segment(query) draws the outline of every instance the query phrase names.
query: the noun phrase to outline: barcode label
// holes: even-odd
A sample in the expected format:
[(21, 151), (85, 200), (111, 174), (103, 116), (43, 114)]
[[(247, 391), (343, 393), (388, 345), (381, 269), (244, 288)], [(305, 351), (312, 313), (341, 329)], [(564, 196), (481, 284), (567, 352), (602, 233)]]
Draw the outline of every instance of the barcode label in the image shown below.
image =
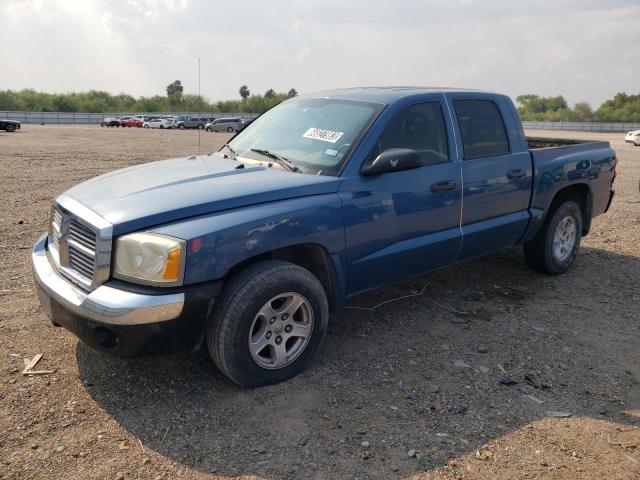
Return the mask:
[(308, 138), (313, 139), (324, 141), (331, 143), (335, 143), (343, 136), (344, 132), (341, 132), (323, 129), (315, 128), (311, 127), (303, 135), (304, 138)]

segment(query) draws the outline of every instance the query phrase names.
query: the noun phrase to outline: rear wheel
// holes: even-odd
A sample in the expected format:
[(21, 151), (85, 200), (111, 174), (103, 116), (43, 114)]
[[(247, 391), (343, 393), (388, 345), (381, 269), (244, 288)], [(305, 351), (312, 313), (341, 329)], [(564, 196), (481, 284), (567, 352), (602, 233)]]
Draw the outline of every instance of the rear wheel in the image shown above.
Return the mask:
[(225, 375), (238, 384), (245, 386), (260, 386), (276, 383), (293, 377), (308, 367), (325, 334), (329, 315), (326, 294), (319, 280), (308, 270), (288, 262), (271, 260), (258, 263), (249, 267), (234, 277), (225, 290), (215, 309), (208, 328), (207, 341), (210, 353), (215, 363)]
[(9, 132), (15, 132), (16, 128), (15, 125), (12, 125), (10, 124), (6, 126), (6, 131)]
[(202, 129), (204, 128), (204, 125), (200, 124), (196, 127), (201, 130)]
[(162, 125), (159, 126), (160, 129), (164, 129), (164, 126)]
[(231, 127), (228, 127), (227, 130), (227, 132), (231, 133), (235, 130)]
[(570, 199), (559, 204), (551, 211), (537, 235), (532, 241), (525, 243), (524, 248), (525, 260), (531, 268), (541, 273), (556, 275), (566, 272), (573, 262), (579, 247), (582, 231), (582, 213), (578, 204)]

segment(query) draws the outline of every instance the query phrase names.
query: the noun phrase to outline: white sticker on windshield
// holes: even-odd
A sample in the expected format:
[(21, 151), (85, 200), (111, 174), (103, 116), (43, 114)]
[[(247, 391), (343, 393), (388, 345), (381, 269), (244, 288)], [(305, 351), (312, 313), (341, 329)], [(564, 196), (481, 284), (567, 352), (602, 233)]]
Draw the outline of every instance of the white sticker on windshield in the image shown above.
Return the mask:
[(311, 127), (303, 135), (304, 138), (308, 138), (313, 139), (324, 141), (331, 143), (335, 143), (343, 136), (344, 132), (341, 132), (323, 129), (315, 128)]
[(338, 150), (332, 149), (327, 149), (323, 152), (325, 156), (326, 155), (335, 156), (338, 154)]

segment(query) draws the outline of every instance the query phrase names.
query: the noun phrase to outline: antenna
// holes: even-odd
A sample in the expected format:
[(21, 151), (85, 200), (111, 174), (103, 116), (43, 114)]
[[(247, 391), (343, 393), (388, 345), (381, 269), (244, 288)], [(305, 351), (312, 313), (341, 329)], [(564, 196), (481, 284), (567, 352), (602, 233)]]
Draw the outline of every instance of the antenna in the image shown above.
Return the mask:
[[(198, 57), (198, 107), (199, 105), (198, 123), (199, 123), (202, 116), (201, 108), (202, 108), (201, 86), (200, 77), (200, 57)], [(199, 127), (198, 130), (198, 153), (200, 153), (201, 147), (201, 141), (200, 137), (201, 133), (201, 129)]]

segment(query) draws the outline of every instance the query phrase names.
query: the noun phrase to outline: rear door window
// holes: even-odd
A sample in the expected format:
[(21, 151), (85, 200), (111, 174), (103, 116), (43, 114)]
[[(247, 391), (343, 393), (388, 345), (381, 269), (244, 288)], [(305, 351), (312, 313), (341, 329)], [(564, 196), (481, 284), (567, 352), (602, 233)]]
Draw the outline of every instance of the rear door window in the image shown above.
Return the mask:
[(503, 120), (499, 110), (495, 103), (489, 100), (468, 99), (454, 101), (454, 106), (462, 138), (464, 159), (468, 160), (505, 155), (510, 152), (507, 135)]

